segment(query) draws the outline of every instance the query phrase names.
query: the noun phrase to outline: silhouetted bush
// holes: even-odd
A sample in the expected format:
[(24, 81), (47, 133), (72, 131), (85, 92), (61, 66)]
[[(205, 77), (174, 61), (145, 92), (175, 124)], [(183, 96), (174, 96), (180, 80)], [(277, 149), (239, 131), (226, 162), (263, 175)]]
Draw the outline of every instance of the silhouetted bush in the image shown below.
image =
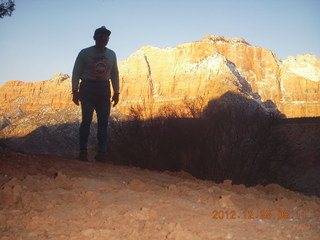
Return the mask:
[[(199, 112), (199, 104), (189, 102), (185, 109), (177, 111), (169, 107), (164, 108), (164, 116), (144, 118), (143, 107), (137, 107), (131, 110), (131, 120), (111, 122), (110, 147), (111, 153), (119, 163), (133, 165), (144, 168), (175, 171), (184, 170), (199, 178), (208, 179), (220, 182), (226, 179), (231, 179), (233, 183), (251, 185), (277, 181), (277, 171), (288, 159), (290, 152), (285, 137), (272, 133), (278, 118), (265, 110), (261, 105), (254, 101), (233, 93), (227, 93), (218, 99), (210, 101), (202, 112)], [(184, 117), (187, 111), (194, 117), (188, 118)]]
[[(272, 113), (267, 112), (261, 105), (254, 101), (233, 93), (227, 93), (220, 98), (209, 102), (203, 114), (204, 119), (206, 119), (207, 124), (206, 128), (210, 130), (210, 135), (208, 144), (215, 144), (214, 158), (209, 159), (205, 158), (205, 165), (209, 165), (215, 162), (213, 171), (210, 178), (218, 171), (222, 171), (222, 179), (232, 179), (234, 183), (243, 183), (248, 185), (272, 181), (276, 181), (276, 171), (288, 160), (286, 152), (288, 148), (286, 139), (282, 136), (276, 135), (272, 133), (277, 121), (277, 117)], [(277, 159), (277, 164), (272, 165), (273, 159)]]

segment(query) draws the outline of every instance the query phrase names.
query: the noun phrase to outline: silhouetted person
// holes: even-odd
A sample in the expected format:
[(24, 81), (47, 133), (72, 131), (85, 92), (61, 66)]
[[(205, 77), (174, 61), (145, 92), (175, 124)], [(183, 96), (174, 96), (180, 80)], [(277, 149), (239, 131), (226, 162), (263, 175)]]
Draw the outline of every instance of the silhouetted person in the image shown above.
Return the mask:
[[(80, 152), (86, 153), (91, 124), (94, 110), (96, 111), (98, 123), (98, 128), (97, 135), (99, 146), (99, 153), (107, 153), (107, 129), (110, 112), (111, 102), (110, 78), (111, 79), (113, 91), (112, 101), (114, 106), (116, 106), (119, 100), (119, 76), (116, 56), (115, 52), (105, 47), (108, 43), (111, 32), (103, 26), (95, 30), (93, 38), (95, 41), (95, 45), (81, 50), (76, 59), (72, 75), (72, 84), (73, 102), (77, 105), (81, 102), (82, 116), (82, 120), (79, 131), (80, 139)], [(80, 86), (78, 84), (81, 79)]]

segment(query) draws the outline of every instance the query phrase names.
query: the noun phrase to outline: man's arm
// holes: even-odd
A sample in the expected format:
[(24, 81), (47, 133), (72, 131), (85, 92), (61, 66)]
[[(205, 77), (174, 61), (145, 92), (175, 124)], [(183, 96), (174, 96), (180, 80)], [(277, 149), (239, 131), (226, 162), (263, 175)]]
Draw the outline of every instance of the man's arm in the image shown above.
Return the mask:
[(83, 61), (81, 52), (80, 52), (77, 57), (75, 62), (72, 74), (72, 92), (73, 96), (72, 101), (77, 105), (79, 105), (79, 91), (78, 93), (79, 82), (83, 69)]
[(111, 70), (111, 79), (114, 95), (113, 93), (112, 102), (114, 103), (113, 106), (114, 107), (118, 104), (119, 100), (120, 89), (119, 84), (119, 73), (117, 63), (116, 57), (115, 56), (115, 61)]

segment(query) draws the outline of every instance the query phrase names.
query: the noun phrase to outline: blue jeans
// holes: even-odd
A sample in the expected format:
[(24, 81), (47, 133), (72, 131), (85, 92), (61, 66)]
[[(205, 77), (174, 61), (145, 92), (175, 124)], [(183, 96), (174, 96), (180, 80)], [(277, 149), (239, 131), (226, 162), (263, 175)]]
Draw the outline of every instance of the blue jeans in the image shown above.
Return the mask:
[(90, 132), (90, 126), (92, 121), (93, 113), (95, 110), (97, 115), (98, 125), (97, 137), (99, 145), (99, 152), (107, 152), (107, 135), (108, 121), (110, 113), (110, 109), (111, 105), (110, 100), (110, 86), (109, 82), (99, 81), (82, 81), (80, 85), (80, 97), (82, 113), (82, 120), (79, 131), (80, 137), (80, 149), (87, 149), (88, 140)]

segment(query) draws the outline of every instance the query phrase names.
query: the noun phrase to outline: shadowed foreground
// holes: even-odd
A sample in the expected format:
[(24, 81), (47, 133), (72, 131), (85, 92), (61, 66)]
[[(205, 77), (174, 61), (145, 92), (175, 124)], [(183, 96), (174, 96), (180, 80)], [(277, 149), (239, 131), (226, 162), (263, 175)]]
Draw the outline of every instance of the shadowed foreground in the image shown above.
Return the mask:
[(320, 233), (320, 199), (293, 192), (276, 185), (259, 186), (247, 188), (243, 185), (231, 185), (228, 180), (220, 184), (196, 179), (184, 172), (177, 173), (142, 170), (138, 168), (114, 165), (110, 163), (83, 162), (44, 155), (30, 155), (14, 152), (2, 146), (0, 157), (0, 236), (0, 240), (19, 239), (75, 239), (79, 240), (96, 239), (200, 239), (319, 239)]
[[(138, 105), (131, 108), (131, 114), (127, 119), (115, 118), (110, 121), (109, 148), (109, 153), (115, 163), (160, 171), (185, 171), (195, 177), (220, 183), (228, 179), (235, 184), (243, 184), (247, 186), (264, 185), (274, 183), (278, 184), (288, 189), (301, 192), (310, 195), (320, 196), (320, 150), (318, 142), (320, 131), (320, 123), (319, 118), (300, 119), (283, 119), (282, 115), (271, 101), (264, 107), (256, 102), (238, 94), (229, 92), (218, 98), (207, 102), (201, 98), (190, 100), (186, 99), (185, 104), (178, 109), (169, 105), (161, 110), (163, 116), (153, 117), (148, 108)], [(79, 122), (62, 123), (55, 125), (46, 124), (48, 117), (38, 122), (39, 127), (25, 136), (21, 137), (6, 137), (7, 130), (14, 129), (18, 126), (9, 126), (4, 129), (2, 141), (14, 149), (29, 153), (57, 155), (67, 158), (78, 158), (78, 134)], [(96, 124), (92, 124), (91, 129), (89, 151), (94, 152), (96, 148)], [(54, 119), (65, 117), (65, 111), (50, 117)], [(265, 109), (273, 109), (271, 112)]]

